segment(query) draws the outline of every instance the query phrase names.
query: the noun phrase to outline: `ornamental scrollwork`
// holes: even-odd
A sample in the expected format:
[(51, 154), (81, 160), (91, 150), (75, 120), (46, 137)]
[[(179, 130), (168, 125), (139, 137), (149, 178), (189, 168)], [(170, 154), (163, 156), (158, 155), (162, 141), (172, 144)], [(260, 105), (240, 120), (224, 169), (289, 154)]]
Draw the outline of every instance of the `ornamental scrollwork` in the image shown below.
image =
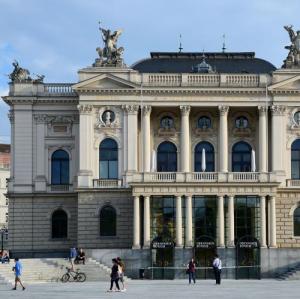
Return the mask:
[(280, 116), (285, 115), (286, 111), (286, 106), (278, 105), (274, 105), (270, 108), (273, 116), (274, 115), (278, 115)]

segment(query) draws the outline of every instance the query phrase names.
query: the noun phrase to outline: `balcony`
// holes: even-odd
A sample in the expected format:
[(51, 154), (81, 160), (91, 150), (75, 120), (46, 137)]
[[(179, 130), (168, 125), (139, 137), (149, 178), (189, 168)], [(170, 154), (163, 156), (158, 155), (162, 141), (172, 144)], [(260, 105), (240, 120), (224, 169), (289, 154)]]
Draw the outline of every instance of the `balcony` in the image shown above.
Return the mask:
[(192, 172), (188, 173), (174, 172), (151, 172), (147, 173), (134, 173), (127, 176), (127, 183), (192, 183), (266, 183), (277, 182), (276, 175), (270, 173), (248, 172), (230, 172), (226, 173), (214, 172)]
[(67, 185), (48, 185), (48, 191), (53, 192), (68, 192), (73, 191), (73, 185), (69, 184), (65, 184)]
[(286, 186), (289, 187), (296, 188), (300, 188), (300, 180), (296, 179), (287, 179), (286, 182)]
[(93, 188), (118, 188), (122, 187), (122, 180), (114, 179), (94, 179), (93, 182)]

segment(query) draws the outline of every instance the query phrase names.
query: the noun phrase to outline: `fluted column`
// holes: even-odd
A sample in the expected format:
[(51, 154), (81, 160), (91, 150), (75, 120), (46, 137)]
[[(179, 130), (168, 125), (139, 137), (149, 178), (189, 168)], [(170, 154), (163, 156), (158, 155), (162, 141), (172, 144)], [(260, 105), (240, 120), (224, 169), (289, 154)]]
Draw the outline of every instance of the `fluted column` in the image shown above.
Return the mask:
[(151, 166), (151, 154), (150, 141), (151, 133), (150, 126), (150, 122), (151, 106), (143, 106), (142, 111), (142, 127), (143, 133), (142, 131), (143, 137), (143, 146), (142, 144), (143, 152), (143, 171), (146, 172), (150, 172)]
[(218, 247), (223, 247), (225, 246), (224, 239), (224, 197), (222, 196), (218, 196), (218, 204), (217, 202), (218, 210)]
[(80, 113), (80, 118), (79, 141), (79, 166), (78, 183), (78, 187), (91, 187), (92, 181), (92, 170), (91, 155), (93, 135), (92, 118), (93, 105), (78, 105), (78, 109)]
[(149, 248), (150, 246), (150, 197), (148, 196), (144, 196), (144, 242), (143, 247), (145, 248)]
[(261, 247), (266, 247), (266, 197), (264, 196), (260, 196), (260, 205), (261, 223), (261, 237), (260, 244), (261, 242)]
[(272, 171), (279, 172), (285, 172), (285, 157), (284, 153), (286, 152), (286, 106), (274, 105), (271, 107), (272, 117), (271, 123), (272, 123), (271, 133), (272, 155), (271, 153), (272, 161)]
[(265, 106), (258, 106), (259, 114), (259, 171), (262, 172), (267, 172), (267, 114), (268, 108)]
[(219, 135), (219, 171), (222, 172), (228, 172), (228, 121), (227, 119), (229, 108), (228, 106), (219, 106)]
[(132, 172), (136, 172), (138, 169), (138, 116), (139, 105), (125, 105), (121, 108), (123, 108), (126, 114), (127, 118), (127, 167), (127, 171)]
[(139, 196), (135, 196), (133, 200), (134, 200), (133, 211), (133, 249), (140, 249), (140, 209)]
[(228, 220), (229, 230), (228, 243), (228, 247), (234, 247), (234, 241), (235, 237), (234, 230), (235, 223), (234, 214), (234, 196), (229, 196), (228, 201)]
[(176, 196), (176, 247), (181, 247), (183, 246), (182, 229), (182, 200), (181, 196)]
[(181, 171), (184, 172), (189, 172), (190, 170), (190, 139), (189, 124), (189, 120), (190, 106), (180, 106), (181, 114), (181, 140), (180, 138), (181, 146)]
[(277, 234), (276, 225), (276, 201), (275, 196), (271, 196), (270, 199), (270, 227), (271, 230), (270, 235), (270, 247), (277, 247), (276, 232)]
[(185, 218), (186, 225), (185, 230), (186, 228), (185, 235), (185, 246), (188, 247), (192, 247), (193, 245), (192, 227), (193, 223), (192, 210), (192, 197), (190, 196), (186, 196), (185, 199), (185, 204), (186, 220)]

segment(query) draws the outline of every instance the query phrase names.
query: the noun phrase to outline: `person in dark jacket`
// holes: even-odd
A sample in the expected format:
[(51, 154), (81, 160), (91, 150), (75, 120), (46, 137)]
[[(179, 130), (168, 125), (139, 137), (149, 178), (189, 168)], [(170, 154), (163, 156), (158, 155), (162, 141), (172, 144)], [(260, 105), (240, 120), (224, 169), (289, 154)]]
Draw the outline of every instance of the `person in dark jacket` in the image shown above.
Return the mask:
[(114, 258), (113, 260), (112, 258), (113, 265), (111, 269), (111, 281), (110, 290), (109, 288), (108, 292), (112, 292), (113, 290), (113, 284), (115, 283), (118, 292), (119, 290), (120, 292), (119, 282), (118, 284), (119, 278), (119, 269), (117, 260)]
[(192, 258), (190, 262), (188, 264), (187, 268), (187, 272), (189, 276), (189, 284), (191, 284), (191, 282), (193, 279), (194, 285), (196, 281), (195, 279), (196, 265), (194, 259)]

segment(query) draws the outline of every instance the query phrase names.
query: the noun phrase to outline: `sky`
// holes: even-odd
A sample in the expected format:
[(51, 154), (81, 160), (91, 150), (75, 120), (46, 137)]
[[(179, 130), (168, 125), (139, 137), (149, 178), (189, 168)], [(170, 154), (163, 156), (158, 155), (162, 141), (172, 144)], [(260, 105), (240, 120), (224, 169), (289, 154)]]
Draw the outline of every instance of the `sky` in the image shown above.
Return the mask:
[[(289, 36), (282, 26), (290, 24), (294, 25), (294, 29), (300, 29), (300, 0), (290, 0), (181, 0), (0, 0), (0, 96), (8, 95), (8, 75), (12, 70), (12, 62), (15, 58), (22, 67), (27, 69), (33, 74), (44, 74), (46, 83), (61, 82), (77, 82), (77, 69), (92, 65), (97, 55), (95, 48), (102, 45), (98, 22), (101, 21), (101, 26), (113, 30), (122, 28), (123, 32), (117, 45), (125, 47), (124, 58), (125, 62), (128, 66), (141, 59), (148, 57), (151, 51), (178, 51), (180, 33), (182, 37), (183, 51), (189, 52), (216, 51), (221, 51), (224, 33), (227, 51), (252, 51), (256, 53), (256, 57), (263, 58), (269, 61), (279, 69), (288, 52), (284, 46), (289, 44)], [(10, 142), (10, 126), (7, 116), (9, 108), (4, 102), (0, 100), (0, 142)]]

